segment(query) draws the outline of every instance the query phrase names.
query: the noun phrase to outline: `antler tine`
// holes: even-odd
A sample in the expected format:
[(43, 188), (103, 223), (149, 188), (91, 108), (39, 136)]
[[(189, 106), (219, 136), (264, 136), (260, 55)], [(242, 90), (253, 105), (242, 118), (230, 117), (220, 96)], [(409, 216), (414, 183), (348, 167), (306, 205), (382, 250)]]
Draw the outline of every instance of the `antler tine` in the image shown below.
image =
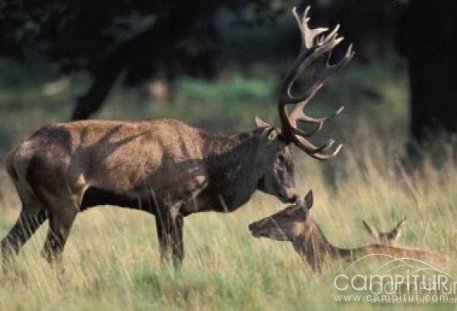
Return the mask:
[[(308, 92), (310, 94), (302, 94), (303, 101), (295, 106), (290, 115), (290, 119), (293, 124), (297, 125), (297, 120), (305, 123), (316, 124), (320, 125), (315, 129), (308, 133), (302, 132), (301, 134), (307, 137), (320, 131), (324, 123), (332, 119), (338, 115), (344, 110), (344, 106), (342, 106), (333, 113), (327, 116), (319, 118), (315, 118), (307, 116), (304, 111), (307, 105), (315, 95), (323, 86), (323, 81)], [(331, 56), (330, 52), (327, 59), (323, 66), (324, 71), (317, 71), (313, 80), (324, 81), (335, 71), (349, 62), (354, 55), (351, 44), (348, 48), (344, 57), (337, 63), (333, 65), (330, 65), (329, 62)]]
[[(352, 58), (354, 55), (354, 53), (352, 49), (352, 43), (348, 48), (344, 56), (338, 62), (334, 64), (330, 64), (331, 52), (328, 53), (328, 56), (321, 69), (316, 71), (316, 74), (314, 78), (318, 81), (324, 81), (331, 75), (342, 67), (346, 65)], [(339, 38), (342, 39), (344, 38)]]
[[(343, 146), (339, 145), (332, 153), (324, 154), (333, 146), (334, 140), (330, 139), (327, 143), (321, 146), (316, 146), (306, 139), (320, 131), (323, 127), (324, 123), (338, 115), (343, 111), (344, 107), (341, 107), (333, 113), (327, 116), (319, 118), (309, 117), (304, 110), (314, 96), (322, 87), (327, 78), (337, 70), (351, 60), (354, 53), (350, 44), (343, 58), (334, 64), (330, 64), (330, 60), (332, 51), (344, 38), (340, 37), (338, 33), (340, 26), (336, 25), (329, 33), (329, 28), (309, 28), (309, 19), (310, 6), (308, 6), (301, 17), (295, 7), (291, 9), (301, 33), (301, 49), (291, 68), (287, 74), (281, 86), (278, 108), (282, 126), (282, 137), (287, 141), (291, 141), (304, 151), (314, 158), (321, 160), (325, 160), (333, 157), (337, 155)], [(308, 67), (316, 62), (320, 62), (315, 66), (316, 70), (310, 82), (303, 91), (296, 95), (292, 94), (292, 88), (296, 81), (305, 71)], [(300, 122), (315, 125), (313, 129), (307, 132), (300, 130), (298, 124)], [(287, 108), (288, 104), (295, 105), (290, 114)]]
[(319, 90), (323, 87), (323, 83), (321, 83), (312, 88), (309, 92), (309, 94), (304, 100), (297, 104), (291, 112), (289, 117), (290, 121), (294, 124), (300, 117), (300, 116), (304, 115), (304, 109)]
[(300, 130), (301, 131), (300, 135), (306, 137), (310, 137), (315, 134), (321, 131), (322, 127), (323, 129), (324, 122), (317, 123), (317, 126), (313, 129), (309, 131), (305, 132)]
[(324, 144), (320, 146), (316, 146), (309, 141), (305, 138), (297, 135), (295, 141), (294, 141), (297, 146), (298, 147), (302, 149), (306, 149), (308, 154), (316, 154), (327, 151), (328, 150), (332, 147), (335, 142), (335, 140), (334, 139), (330, 139)]
[[(309, 154), (312, 157), (318, 160), (327, 160), (332, 158), (339, 154), (339, 153), (343, 146), (342, 144), (339, 144), (333, 152), (328, 154), (319, 153)], [(328, 148), (323, 151), (326, 151), (330, 148)]]
[[(290, 122), (292, 126), (291, 129), (295, 135), (301, 135), (299, 136), (309, 137), (318, 132), (322, 129), (324, 124), (326, 120), (322, 119), (322, 120), (315, 119), (311, 120), (312, 118), (307, 117), (304, 113), (304, 109), (317, 92), (322, 88), (323, 84), (319, 84), (312, 90), (310, 96), (305, 100), (297, 105), (292, 111), (289, 118)], [(315, 128), (310, 131), (306, 132), (303, 131), (298, 128), (298, 120), (311, 124), (318, 124)], [(305, 121), (304, 118), (308, 118)]]
[(300, 122), (311, 124), (317, 124), (324, 123), (332, 119), (337, 116), (344, 110), (344, 106), (342, 106), (339, 108), (331, 114), (324, 117), (317, 118), (311, 117), (302, 112), (300, 112), (299, 116), (296, 117), (298, 121), (302, 121)]
[(301, 121), (305, 123), (316, 124), (325, 122), (330, 120), (340, 114), (344, 110), (344, 106), (339, 107), (336, 111), (329, 115), (324, 117), (318, 118), (314, 118), (309, 116), (304, 113), (304, 110), (308, 104), (314, 96), (322, 87), (324, 83), (321, 83), (314, 88), (309, 96), (295, 107), (290, 114), (289, 118), (292, 124), (297, 125), (297, 121)]
[(316, 52), (303, 62), (296, 71), (297, 73), (292, 81), (292, 85), (300, 74), (312, 63), (316, 61), (320, 57), (327, 54), (327, 60), (323, 62), (321, 68), (317, 68), (309, 87), (300, 95), (296, 96), (291, 95), (290, 92), (292, 86), (291, 84), (288, 90), (289, 99), (287, 104), (295, 104), (307, 100), (310, 96), (315, 86), (324, 83), (327, 78), (350, 61), (354, 55), (352, 48), (352, 43), (348, 48), (344, 57), (339, 61), (332, 65), (329, 62), (332, 49), (338, 45), (344, 38), (336, 36), (339, 34), (334, 34), (332, 39), (328, 41), (314, 51)]
[(329, 76), (339, 68), (343, 66), (351, 59), (353, 54), (350, 54), (350, 58), (346, 56), (336, 64), (331, 65), (326, 61), (320, 70), (323, 71), (321, 76), (318, 71), (309, 86), (301, 94), (296, 96), (291, 93), (291, 89), (295, 82), (311, 64), (318, 60), (321, 56), (328, 54), (330, 57), (330, 53), (343, 39), (343, 37), (338, 37), (337, 33), (327, 36), (320, 45), (313, 46), (312, 49), (303, 48), (293, 65), (292, 68), (287, 76), (281, 89), (281, 100), (286, 104), (295, 104), (304, 100), (309, 97), (315, 85), (321, 83), (325, 82), (326, 78)]
[(327, 160), (332, 158), (339, 154), (339, 153), (343, 146), (343, 144), (339, 144), (335, 150), (332, 153), (328, 154), (324, 154), (320, 153), (312, 155), (311, 156), (316, 159), (321, 160)]
[(311, 29), (308, 24), (310, 19), (308, 15), (311, 7), (309, 5), (305, 10), (305, 11), (301, 19), (297, 12), (296, 7), (293, 7), (292, 12), (295, 18), (301, 33), (302, 41), (302, 48), (309, 49), (313, 47), (314, 43), (314, 39), (320, 35), (328, 30), (328, 28), (324, 27), (319, 28)]
[[(328, 46), (328, 42), (331, 42), (331, 39), (335, 37), (336, 33), (339, 28), (339, 25), (328, 35), (322, 40), (314, 40), (329, 29), (327, 28), (319, 28), (311, 29), (308, 24), (309, 20), (308, 14), (310, 10), (310, 6), (308, 6), (305, 11), (301, 19), (295, 7), (293, 7), (292, 12), (295, 18), (301, 34), (302, 43), (300, 52), (298, 56), (285, 79), (281, 88), (281, 102), (284, 102), (285, 104), (297, 102), (291, 93), (291, 89), (295, 81), (312, 62), (329, 49), (334, 48)], [(318, 55), (315, 54), (317, 47), (320, 47)], [(315, 56), (311, 61), (307, 59), (314, 54)], [(314, 52), (310, 54), (311, 50)]]
[[(309, 137), (319, 132), (323, 127), (324, 123), (332, 119), (338, 115), (344, 110), (344, 106), (342, 106), (337, 110), (331, 114), (327, 116), (319, 118), (314, 118), (309, 116), (304, 113), (304, 109), (314, 96), (322, 87), (323, 82), (315, 87), (312, 91), (310, 95), (307, 99), (300, 103), (294, 108), (290, 114), (289, 120), (292, 125), (292, 129), (295, 134), (307, 137)], [(312, 130), (308, 132), (304, 132), (298, 128), (298, 120), (304, 123), (313, 124), (317, 124), (317, 126)]]
[(294, 142), (300, 149), (304, 150), (307, 154), (316, 159), (321, 160), (326, 160), (335, 157), (339, 153), (343, 146), (344, 145), (340, 144), (336, 147), (334, 151), (328, 154), (322, 153), (328, 151), (332, 147), (335, 142), (335, 139), (329, 139), (325, 144), (318, 147), (309, 142), (308, 140), (303, 137), (299, 136), (295, 136)]

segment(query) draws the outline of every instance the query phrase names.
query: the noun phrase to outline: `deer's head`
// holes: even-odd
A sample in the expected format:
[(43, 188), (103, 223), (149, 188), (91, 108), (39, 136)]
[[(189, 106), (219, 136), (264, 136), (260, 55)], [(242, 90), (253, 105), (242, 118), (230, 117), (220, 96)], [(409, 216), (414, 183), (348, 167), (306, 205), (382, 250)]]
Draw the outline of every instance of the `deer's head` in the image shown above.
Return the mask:
[[(295, 7), (292, 11), (301, 33), (302, 43), (300, 52), (284, 79), (280, 89), (278, 108), (281, 124), (279, 128), (257, 119), (257, 126), (264, 137), (267, 150), (263, 153), (266, 170), (258, 185), (259, 190), (275, 195), (284, 202), (293, 202), (297, 200), (295, 192), (294, 174), (291, 153), (291, 145), (294, 145), (315, 159), (322, 160), (330, 159), (337, 155), (343, 145), (337, 146), (334, 150), (330, 151), (335, 141), (331, 139), (321, 146), (315, 145), (308, 139), (321, 130), (326, 122), (340, 113), (343, 109), (343, 106), (332, 114), (325, 117), (315, 118), (307, 115), (304, 110), (308, 104), (330, 75), (350, 61), (354, 54), (351, 45), (342, 59), (333, 65), (329, 64), (332, 50), (344, 39), (338, 35), (339, 24), (331, 32), (326, 28), (310, 28), (308, 15), (310, 8), (309, 6), (301, 17), (297, 13)], [(298, 87), (296, 83), (310, 67), (314, 70), (312, 77), (302, 90), (297, 92)], [(300, 124), (312, 125), (312, 129), (306, 132), (299, 128)], [(289, 107), (293, 107), (289, 112)]]
[(299, 200), (296, 204), (289, 206), (282, 210), (274, 214), (264, 218), (249, 225), (249, 229), (254, 237), (265, 237), (279, 241), (293, 241), (294, 238), (302, 233), (305, 228), (305, 223), (313, 203), (313, 194), (311, 189), (305, 197), (304, 200)]
[(297, 197), (295, 189), (294, 167), (291, 149), (291, 145), (280, 138), (281, 129), (273, 126), (256, 117), (256, 122), (258, 130), (257, 132), (260, 137), (262, 147), (258, 150), (258, 154), (255, 165), (262, 167), (263, 175), (259, 181), (257, 187), (258, 190), (274, 195), (285, 203), (292, 203), (296, 201)]

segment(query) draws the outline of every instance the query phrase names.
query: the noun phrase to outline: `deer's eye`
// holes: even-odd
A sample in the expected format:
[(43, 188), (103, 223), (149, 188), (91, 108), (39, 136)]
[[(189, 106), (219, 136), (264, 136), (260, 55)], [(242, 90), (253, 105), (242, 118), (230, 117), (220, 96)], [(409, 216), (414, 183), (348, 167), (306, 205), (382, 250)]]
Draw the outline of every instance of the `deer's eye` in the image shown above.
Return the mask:
[(271, 141), (275, 141), (278, 136), (278, 133), (276, 129), (274, 129), (270, 131), (268, 135), (268, 140)]

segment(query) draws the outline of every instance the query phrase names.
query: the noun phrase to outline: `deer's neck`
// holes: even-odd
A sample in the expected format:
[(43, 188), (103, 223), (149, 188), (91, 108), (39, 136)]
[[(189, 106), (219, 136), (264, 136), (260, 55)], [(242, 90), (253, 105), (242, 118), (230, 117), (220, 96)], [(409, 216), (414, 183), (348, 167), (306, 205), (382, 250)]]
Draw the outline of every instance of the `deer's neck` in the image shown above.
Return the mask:
[(305, 223), (304, 229), (292, 242), (295, 250), (314, 268), (318, 268), (327, 257), (338, 258), (352, 257), (353, 250), (343, 249), (335, 246), (329, 242), (316, 222), (312, 219), (308, 219)]
[(206, 158), (207, 170), (209, 180), (207, 192), (211, 194), (213, 198), (215, 193), (223, 204), (223, 208), (232, 211), (248, 201), (257, 188), (258, 182), (261, 177), (260, 172), (256, 171), (256, 166), (255, 164), (260, 143), (255, 131), (229, 136), (215, 136), (207, 141), (205, 147), (204, 154), (210, 155)]
[(214, 157), (221, 157), (227, 160), (233, 159), (233, 158), (237, 159), (238, 157), (237, 150), (248, 148), (254, 146), (258, 140), (257, 138), (256, 131), (251, 131), (249, 132), (245, 132), (232, 135), (217, 135), (207, 134), (209, 137), (205, 141), (204, 149), (205, 153)]

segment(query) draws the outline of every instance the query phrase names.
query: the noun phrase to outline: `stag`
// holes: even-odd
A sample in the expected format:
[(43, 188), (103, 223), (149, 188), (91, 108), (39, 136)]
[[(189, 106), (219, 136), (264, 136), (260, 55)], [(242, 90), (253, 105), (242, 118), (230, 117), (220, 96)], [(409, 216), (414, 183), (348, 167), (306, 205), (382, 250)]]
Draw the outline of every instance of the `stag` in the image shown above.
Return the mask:
[[(351, 46), (340, 61), (332, 65), (328, 63), (332, 50), (343, 40), (338, 35), (338, 27), (329, 32), (327, 28), (309, 28), (308, 7), (302, 17), (293, 8), (293, 12), (301, 32), (302, 40), (301, 51), (282, 83), (278, 105), (281, 127), (276, 127), (256, 118), (257, 127), (252, 131), (228, 136), (214, 135), (174, 119), (160, 119), (134, 122), (91, 120), (56, 124), (44, 126), (13, 150), (7, 158), (6, 167), (22, 202), (22, 210), (16, 223), (1, 243), (4, 262), (8, 262), (47, 218), (50, 226), (42, 254), (52, 264), (61, 265), (62, 253), (76, 214), (96, 205), (112, 205), (142, 210), (155, 216), (161, 256), (163, 260), (180, 264), (184, 258), (183, 239), (183, 221), (186, 216), (201, 211), (232, 212), (247, 202), (256, 190), (273, 195), (283, 202), (295, 202), (298, 197), (295, 190), (291, 145), (295, 145), (314, 159), (327, 160), (338, 154), (341, 145), (331, 151), (333, 139), (321, 146), (314, 145), (308, 138), (322, 129), (324, 123), (341, 112), (342, 108), (327, 117), (314, 118), (304, 114), (304, 109), (329, 76), (353, 57)], [(297, 94), (291, 90), (297, 80), (311, 65), (316, 68), (314, 74), (302, 92)], [(299, 128), (300, 123), (309, 124), (315, 128), (307, 133)]]
[[(415, 248), (394, 246), (382, 244), (374, 244), (358, 247), (351, 249), (346, 249), (335, 246), (329, 242), (316, 222), (312, 218), (308, 217), (310, 209), (313, 205), (313, 194), (310, 190), (303, 200), (297, 200), (296, 204), (289, 206), (282, 210), (249, 225), (249, 229), (254, 237), (264, 237), (279, 241), (286, 241), (291, 242), (296, 252), (316, 271), (320, 271), (323, 265), (327, 259), (340, 259), (352, 261), (369, 254), (382, 254), (402, 258), (410, 258), (426, 260), (436, 262), (443, 262), (447, 259), (440, 254), (435, 253), (431, 251)], [(391, 232), (395, 232), (404, 220), (402, 220)], [(393, 239), (396, 234), (392, 234)]]

